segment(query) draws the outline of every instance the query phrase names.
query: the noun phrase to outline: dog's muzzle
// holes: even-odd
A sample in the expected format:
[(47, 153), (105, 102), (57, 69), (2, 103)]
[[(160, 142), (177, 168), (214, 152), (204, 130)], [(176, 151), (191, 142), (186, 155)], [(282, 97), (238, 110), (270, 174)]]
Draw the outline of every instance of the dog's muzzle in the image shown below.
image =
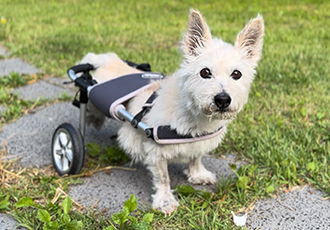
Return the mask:
[(232, 119), (237, 113), (238, 111), (235, 109), (230, 107), (232, 100), (230, 96), (225, 92), (215, 95), (213, 99), (212, 103), (203, 108), (203, 113), (208, 117), (211, 119), (215, 119), (228, 120)]
[(217, 94), (214, 98), (214, 102), (216, 106), (217, 106), (220, 111), (224, 111), (227, 107), (228, 108), (231, 102), (231, 98), (227, 93), (223, 92), (219, 94)]

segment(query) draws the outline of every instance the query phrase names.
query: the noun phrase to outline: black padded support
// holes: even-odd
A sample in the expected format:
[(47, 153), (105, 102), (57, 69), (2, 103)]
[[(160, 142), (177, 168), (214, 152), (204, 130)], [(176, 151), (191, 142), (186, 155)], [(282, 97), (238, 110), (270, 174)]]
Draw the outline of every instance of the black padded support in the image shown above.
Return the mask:
[(99, 109), (106, 117), (111, 117), (109, 111), (110, 107), (115, 101), (120, 100), (124, 98), (131, 99), (126, 97), (127, 95), (149, 84), (150, 84), (150, 80), (141, 77), (143, 73), (138, 73), (136, 74), (131, 74), (119, 77), (108, 81), (103, 83), (98, 84), (92, 87), (89, 92), (89, 99), (95, 107)]
[(181, 139), (189, 139), (193, 138), (190, 134), (184, 135), (182, 135), (178, 134), (176, 130), (172, 129), (170, 129), (172, 128), (168, 125), (164, 126), (159, 126), (157, 130), (157, 135), (159, 139), (164, 140)]

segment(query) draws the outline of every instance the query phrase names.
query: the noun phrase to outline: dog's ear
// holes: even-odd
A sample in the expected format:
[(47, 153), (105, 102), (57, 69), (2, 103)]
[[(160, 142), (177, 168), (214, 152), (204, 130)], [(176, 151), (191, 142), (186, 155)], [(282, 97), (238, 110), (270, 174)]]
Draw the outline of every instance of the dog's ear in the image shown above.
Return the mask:
[(256, 18), (252, 19), (238, 35), (236, 40), (235, 43), (235, 47), (242, 49), (246, 52), (246, 57), (256, 63), (260, 60), (263, 43), (264, 28), (264, 24), (263, 19), (261, 15), (258, 15)]
[(188, 27), (182, 43), (182, 50), (184, 54), (188, 55), (197, 56), (201, 53), (201, 49), (203, 49), (209, 41), (211, 41), (212, 37), (209, 29), (201, 14), (197, 11), (191, 10), (188, 22)]

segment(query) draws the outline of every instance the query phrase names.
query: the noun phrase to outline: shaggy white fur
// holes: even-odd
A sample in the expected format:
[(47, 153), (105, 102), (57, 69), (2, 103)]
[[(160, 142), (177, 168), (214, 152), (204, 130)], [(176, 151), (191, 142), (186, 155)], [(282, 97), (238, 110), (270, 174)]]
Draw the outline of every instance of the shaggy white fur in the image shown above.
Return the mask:
[[(190, 134), (194, 136), (214, 132), (221, 127), (223, 131), (217, 136), (210, 139), (191, 143), (179, 144), (160, 145), (147, 138), (142, 131), (132, 128), (129, 123), (124, 123), (118, 133), (118, 138), (120, 145), (133, 160), (143, 162), (151, 172), (153, 176), (153, 185), (156, 191), (153, 196), (153, 208), (161, 210), (166, 215), (175, 211), (179, 204), (172, 193), (167, 168), (167, 164), (171, 162), (181, 162), (188, 163), (188, 167), (185, 171), (189, 182), (196, 184), (212, 184), (216, 182), (216, 176), (205, 168), (201, 162), (202, 156), (217, 147), (225, 135), (228, 125), (241, 110), (247, 101), (251, 83), (253, 82), (256, 67), (261, 57), (264, 29), (263, 18), (259, 15), (250, 21), (238, 35), (234, 46), (216, 38), (212, 38), (209, 28), (199, 12), (192, 10), (189, 17), (187, 31), (182, 42), (183, 61), (180, 69), (171, 76), (155, 84), (152, 88), (142, 92), (128, 102), (126, 109), (133, 115), (137, 114), (152, 92), (156, 89), (158, 95), (150, 112), (142, 120), (150, 127), (169, 125), (180, 134)], [(114, 53), (96, 55), (90, 52), (80, 63), (89, 63), (99, 67), (95, 73), (94, 77), (97, 81), (102, 82), (126, 74), (140, 72), (125, 63)], [(104, 118), (101, 113), (94, 110), (90, 104), (91, 110), (88, 121), (98, 128), (102, 125)]]

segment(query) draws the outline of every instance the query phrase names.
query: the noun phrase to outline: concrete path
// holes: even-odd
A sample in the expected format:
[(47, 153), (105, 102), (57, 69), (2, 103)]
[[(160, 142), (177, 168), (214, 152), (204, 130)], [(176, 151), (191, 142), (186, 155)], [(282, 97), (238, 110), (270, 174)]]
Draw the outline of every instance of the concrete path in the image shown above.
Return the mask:
[(267, 229), (271, 230), (280, 229), (285, 229), (289, 230), (294, 229), (306, 230), (317, 229), (330, 229), (330, 202), (322, 197), (323, 194), (319, 191), (308, 187), (304, 187), (287, 193), (281, 193), (279, 197), (272, 199), (261, 200), (255, 203), (255, 208), (251, 213), (247, 221), (247, 222), (251, 229)]
[(9, 59), (3, 60), (0, 62), (0, 74), (3, 76), (8, 75), (12, 72), (15, 72), (21, 74), (25, 73), (26, 74), (34, 74), (39, 72), (39, 70), (35, 67), (18, 58), (13, 58)]
[[(6, 140), (9, 153), (13, 156), (23, 156), (19, 163), (24, 167), (41, 167), (51, 164), (51, 139), (56, 127), (65, 122), (78, 126), (79, 110), (67, 102), (61, 102), (38, 108), (15, 121), (3, 126), (0, 132), (0, 147)], [(258, 201), (248, 217), (246, 226), (251, 229), (330, 229), (330, 201), (322, 199), (322, 193), (309, 187), (303, 189), (281, 194), (278, 198)], [(133, 193), (138, 199), (140, 207), (149, 207), (151, 203), (152, 186), (150, 174), (142, 165), (132, 165), (137, 171), (117, 170), (111, 170), (109, 174), (101, 172), (85, 178), (83, 184), (71, 186), (68, 194), (76, 201), (86, 207), (95, 207), (101, 210), (105, 209), (109, 214), (120, 211), (125, 200)], [(42, 97), (50, 99), (56, 99), (64, 93), (72, 96), (76, 93), (73, 85), (65, 85), (61, 83), (68, 80), (61, 78), (49, 78), (13, 90), (21, 98), (32, 100), (37, 100)], [(86, 132), (86, 143), (94, 142), (104, 145), (114, 144), (113, 136), (115, 136), (120, 126), (118, 122), (108, 119), (104, 127), (99, 132), (89, 126)], [(10, 59), (7, 52), (0, 47), (0, 56), (7, 56), (6, 60), (0, 60), (0, 76), (8, 75), (11, 71), (30, 74), (39, 72), (34, 66), (16, 58)], [(233, 174), (229, 167), (229, 163), (236, 163), (231, 155), (218, 159), (211, 157), (205, 157), (203, 161), (206, 167), (217, 174), (219, 178), (223, 176), (226, 178)], [(172, 187), (182, 184), (187, 184), (186, 177), (183, 175), (181, 165), (170, 165), (169, 168)], [(10, 215), (0, 214), (0, 229), (13, 229), (16, 223)], [(195, 188), (212, 191), (216, 190), (215, 186), (195, 186)], [(0, 105), (0, 113), (7, 108)]]
[(26, 228), (18, 227), (17, 226), (17, 221), (11, 216), (6, 214), (0, 213), (0, 230), (13, 230), (11, 229), (22, 230)]

